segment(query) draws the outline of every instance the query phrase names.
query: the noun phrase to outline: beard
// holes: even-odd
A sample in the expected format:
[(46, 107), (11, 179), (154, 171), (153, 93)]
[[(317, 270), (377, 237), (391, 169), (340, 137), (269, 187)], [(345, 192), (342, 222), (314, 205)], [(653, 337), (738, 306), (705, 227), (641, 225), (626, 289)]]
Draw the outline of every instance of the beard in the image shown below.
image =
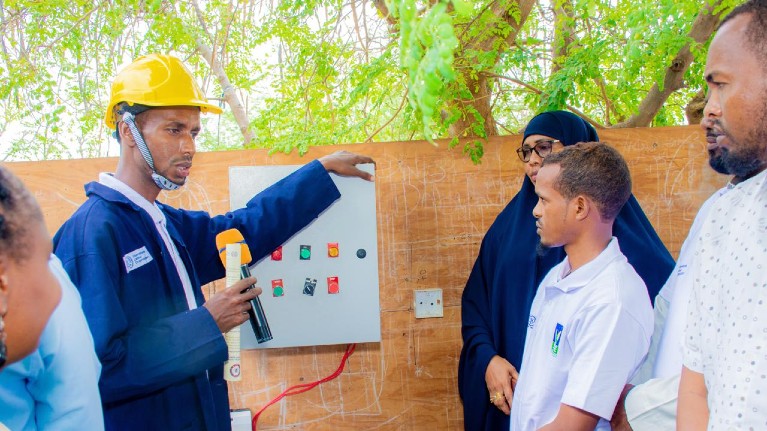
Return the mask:
[(730, 152), (720, 147), (713, 150), (708, 150), (709, 158), (709, 164), (712, 169), (718, 173), (723, 174), (730, 174), (730, 173), (726, 165), (725, 165), (723, 152), (725, 151), (728, 153)]
[(767, 161), (767, 153), (764, 146), (767, 145), (767, 130), (762, 131), (756, 131), (749, 136), (742, 142), (735, 141), (732, 137), (728, 136), (732, 142), (736, 142), (733, 149), (720, 147), (709, 152), (709, 165), (718, 173), (733, 175), (740, 178), (748, 178), (763, 170)]
[[(754, 122), (755, 127), (742, 139), (737, 140), (722, 127), (723, 132), (731, 143), (730, 148), (720, 147), (709, 151), (709, 165), (718, 173), (733, 175), (742, 179), (749, 178), (762, 171), (767, 165), (767, 110), (761, 114), (759, 119)], [(767, 106), (767, 93), (764, 99)]]

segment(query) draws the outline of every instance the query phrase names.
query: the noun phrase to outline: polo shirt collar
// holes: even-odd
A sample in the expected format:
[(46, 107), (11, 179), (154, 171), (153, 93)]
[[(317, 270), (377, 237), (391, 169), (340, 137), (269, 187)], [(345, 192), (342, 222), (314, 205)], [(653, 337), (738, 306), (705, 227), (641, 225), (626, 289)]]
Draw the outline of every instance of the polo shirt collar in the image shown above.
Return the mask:
[(570, 268), (569, 257), (566, 258), (558, 268), (558, 273), (553, 284), (545, 287), (549, 288), (555, 288), (565, 293), (581, 288), (591, 282), (607, 266), (616, 259), (623, 256), (616, 237), (612, 237), (606, 248), (595, 258), (568, 275)]

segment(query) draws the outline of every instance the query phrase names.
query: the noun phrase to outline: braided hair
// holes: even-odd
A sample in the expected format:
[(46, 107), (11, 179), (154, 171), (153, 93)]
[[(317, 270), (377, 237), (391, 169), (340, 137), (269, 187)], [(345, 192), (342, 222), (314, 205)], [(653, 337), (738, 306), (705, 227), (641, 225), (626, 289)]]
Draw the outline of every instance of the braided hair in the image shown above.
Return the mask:
[(27, 258), (28, 229), (31, 225), (30, 221), (43, 221), (43, 215), (38, 205), (32, 196), (19, 179), (4, 166), (0, 166), (0, 253), (18, 262)]

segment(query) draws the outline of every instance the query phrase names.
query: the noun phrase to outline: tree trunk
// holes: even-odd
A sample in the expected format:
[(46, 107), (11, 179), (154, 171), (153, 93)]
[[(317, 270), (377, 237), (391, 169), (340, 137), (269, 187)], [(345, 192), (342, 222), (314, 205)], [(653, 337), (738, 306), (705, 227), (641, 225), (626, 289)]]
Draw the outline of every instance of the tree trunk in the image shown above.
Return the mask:
[(706, 89), (701, 89), (688, 103), (685, 108), (685, 112), (688, 124), (698, 124), (702, 121), (703, 117), (703, 113), (706, 103)]
[[(485, 136), (498, 136), (498, 130), (493, 116), (491, 103), (492, 93), (490, 75), (485, 73), (479, 73), (476, 77), (472, 77), (472, 66), (456, 63), (455, 69), (464, 74), (463, 79), (472, 95), (471, 99), (462, 99), (451, 102), (456, 105), (464, 115), (450, 126), (449, 134), (453, 137), (477, 137), (472, 128), (477, 121), (474, 115), (467, 113), (474, 109), (483, 119)], [(520, 28), (525, 22), (535, 4), (535, 0), (518, 0), (517, 4), (520, 13), (519, 23), (515, 18), (508, 7), (504, 7), (503, 2), (496, 2), (491, 10), (494, 15), (507, 22), (513, 29), (504, 41), (506, 47), (512, 47)], [(490, 52), (500, 36), (493, 35), (485, 38), (465, 41), (461, 40), (462, 46), (459, 50), (466, 50), (473, 49), (482, 52)]]
[[(672, 61), (665, 74), (663, 90), (655, 83), (639, 106), (638, 111), (627, 120), (612, 127), (616, 128), (639, 127), (646, 127), (651, 125), (652, 121), (671, 94), (684, 86), (684, 76), (693, 59), (693, 55), (690, 51), (690, 42), (682, 47), (677, 55)], [(703, 8), (695, 20), (688, 35), (692, 39), (697, 43), (704, 43), (711, 35), (720, 21), (722, 13), (714, 14), (715, 10), (720, 7), (722, 0), (717, 0)]]
[(451, 102), (459, 106), (461, 111), (465, 115), (450, 126), (449, 133), (451, 137), (477, 137), (478, 135), (472, 128), (477, 122), (475, 115), (469, 114), (470, 111), (475, 110), (483, 120), (484, 136), (494, 136), (498, 135), (498, 131), (490, 102), (492, 93), (490, 86), (489, 78), (487, 74), (479, 73), (476, 78), (466, 77), (466, 85), (471, 89), (472, 99), (461, 99)]

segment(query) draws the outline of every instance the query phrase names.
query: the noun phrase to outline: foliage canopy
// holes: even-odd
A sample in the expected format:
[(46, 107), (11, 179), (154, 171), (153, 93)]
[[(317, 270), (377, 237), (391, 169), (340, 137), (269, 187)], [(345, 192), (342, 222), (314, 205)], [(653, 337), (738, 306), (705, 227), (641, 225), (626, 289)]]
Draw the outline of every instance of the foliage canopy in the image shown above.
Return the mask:
[(409, 0), (285, 0), (278, 2), (222, 0), (163, 1), (5, 0), (0, 11), (0, 150), (6, 159), (27, 160), (114, 155), (117, 150), (102, 122), (110, 80), (119, 67), (148, 52), (171, 52), (186, 61), (209, 96), (227, 107), (224, 115), (204, 118), (205, 130), (198, 142), (202, 149), (240, 148), (244, 145), (283, 151), (304, 151), (310, 146), (342, 143), (421, 139), (452, 138), (451, 146), (461, 142), (465, 152), (477, 162), (482, 156), (482, 137), (518, 132), (534, 113), (550, 109), (571, 109), (599, 127), (616, 127), (684, 124), (687, 104), (702, 98), (702, 74), (707, 43), (721, 16), (739, 2), (732, 0), (657, 0), (640, 2), (621, 0), (432, 0), (428, 2)]

